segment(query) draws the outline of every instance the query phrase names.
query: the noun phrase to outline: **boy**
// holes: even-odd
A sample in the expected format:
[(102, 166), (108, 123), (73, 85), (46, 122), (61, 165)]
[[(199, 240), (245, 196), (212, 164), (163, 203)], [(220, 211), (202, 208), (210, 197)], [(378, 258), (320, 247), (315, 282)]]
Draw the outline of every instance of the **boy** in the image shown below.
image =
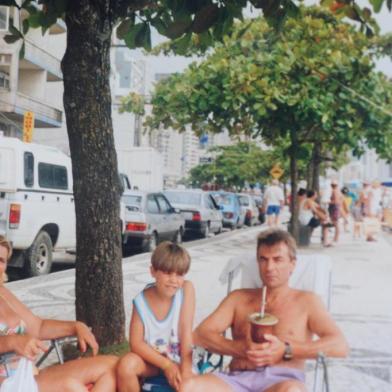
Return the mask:
[(194, 287), (190, 281), (183, 280), (190, 267), (190, 256), (184, 248), (174, 243), (166, 241), (160, 244), (152, 254), (150, 272), (156, 283), (147, 285), (144, 290), (135, 297), (130, 326), (129, 339), (131, 352), (121, 358), (117, 370), (117, 380), (119, 392), (131, 392), (140, 391), (139, 378), (152, 377), (163, 373), (171, 387), (178, 391), (183, 381), (192, 377), (192, 331), (195, 303)]

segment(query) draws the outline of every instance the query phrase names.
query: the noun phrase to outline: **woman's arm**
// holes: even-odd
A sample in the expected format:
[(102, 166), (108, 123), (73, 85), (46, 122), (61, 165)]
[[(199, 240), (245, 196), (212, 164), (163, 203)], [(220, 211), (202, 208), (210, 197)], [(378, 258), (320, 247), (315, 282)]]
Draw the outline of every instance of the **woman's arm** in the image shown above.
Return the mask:
[(77, 321), (65, 321), (42, 319), (35, 315), (6, 288), (2, 287), (0, 293), (9, 304), (10, 306), (24, 322), (26, 327), (26, 334), (34, 338), (41, 340), (46, 340), (73, 335), (77, 336), (79, 341), (80, 347), (83, 352), (85, 351), (88, 345), (92, 348), (94, 355), (98, 352), (98, 345), (93, 335), (85, 324)]
[(192, 375), (192, 348), (193, 344), (192, 333), (195, 309), (195, 292), (193, 284), (189, 281), (185, 281), (183, 287), (183, 302), (181, 310), (179, 328), (179, 335), (181, 355), (181, 373), (186, 376)]

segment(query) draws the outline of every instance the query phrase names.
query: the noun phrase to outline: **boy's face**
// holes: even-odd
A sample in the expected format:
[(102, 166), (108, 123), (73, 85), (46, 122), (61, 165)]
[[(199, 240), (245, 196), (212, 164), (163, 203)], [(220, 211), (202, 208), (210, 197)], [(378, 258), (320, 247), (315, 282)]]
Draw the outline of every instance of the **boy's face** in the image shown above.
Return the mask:
[(183, 286), (185, 275), (182, 275), (175, 272), (167, 272), (156, 270), (151, 266), (151, 274), (154, 278), (156, 282), (156, 287), (161, 294), (170, 297), (174, 296), (178, 289), (179, 289)]

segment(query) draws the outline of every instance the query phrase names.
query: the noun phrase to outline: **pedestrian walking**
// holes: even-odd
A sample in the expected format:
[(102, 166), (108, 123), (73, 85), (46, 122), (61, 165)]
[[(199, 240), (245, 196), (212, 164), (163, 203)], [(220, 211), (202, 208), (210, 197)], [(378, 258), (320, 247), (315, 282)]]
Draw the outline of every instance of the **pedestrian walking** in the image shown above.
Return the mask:
[(284, 195), (282, 190), (279, 186), (279, 183), (277, 179), (273, 179), (271, 185), (267, 189), (264, 195), (264, 201), (266, 208), (267, 222), (268, 226), (277, 226), (279, 223), (279, 217), (281, 209), (284, 204)]

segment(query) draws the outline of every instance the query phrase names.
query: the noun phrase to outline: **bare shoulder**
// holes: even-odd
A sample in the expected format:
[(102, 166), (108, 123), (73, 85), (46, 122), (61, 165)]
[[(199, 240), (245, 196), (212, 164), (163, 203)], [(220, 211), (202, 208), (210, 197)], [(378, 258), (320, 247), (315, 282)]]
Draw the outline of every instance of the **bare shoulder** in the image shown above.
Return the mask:
[(325, 306), (320, 296), (314, 292), (303, 290), (292, 289), (293, 297), (293, 299), (299, 303), (310, 311), (314, 310), (316, 308), (325, 307)]
[(242, 304), (253, 301), (256, 296), (260, 295), (261, 289), (237, 289), (228, 294), (227, 299), (234, 304), (238, 303), (239, 302)]

